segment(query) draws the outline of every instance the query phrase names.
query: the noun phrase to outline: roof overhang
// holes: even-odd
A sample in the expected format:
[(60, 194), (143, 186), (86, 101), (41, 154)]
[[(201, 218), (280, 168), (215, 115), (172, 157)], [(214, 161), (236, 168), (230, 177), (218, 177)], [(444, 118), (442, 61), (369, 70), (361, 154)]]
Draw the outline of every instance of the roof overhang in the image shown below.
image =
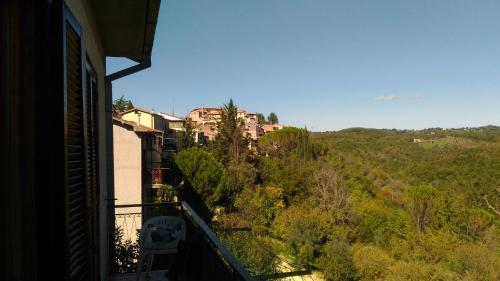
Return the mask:
[(140, 63), (144, 61), (146, 57), (151, 56), (152, 49), (161, 0), (91, 0), (91, 5), (96, 19), (106, 56), (117, 57), (125, 57)]

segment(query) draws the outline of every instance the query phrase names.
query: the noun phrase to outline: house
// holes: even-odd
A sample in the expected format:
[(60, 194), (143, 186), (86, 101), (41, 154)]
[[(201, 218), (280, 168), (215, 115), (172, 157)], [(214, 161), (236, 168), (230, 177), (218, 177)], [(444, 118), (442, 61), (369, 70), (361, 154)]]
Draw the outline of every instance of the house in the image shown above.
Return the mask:
[(275, 124), (263, 124), (262, 127), (264, 134), (277, 130), (285, 128), (284, 127), (283, 125)]
[(215, 124), (205, 124), (197, 126), (196, 131), (198, 133), (202, 135), (205, 139), (205, 141), (211, 141), (215, 140), (216, 135), (218, 134), (218, 130)]
[(177, 117), (176, 116), (160, 112), (159, 115), (163, 117), (167, 122), (167, 129), (179, 132), (177, 131), (185, 131), (185, 126), (186, 120), (185, 118)]
[[(154, 188), (153, 175), (154, 171), (161, 171), (161, 144), (163, 132), (117, 118), (113, 118), (113, 146), (115, 187), (114, 185), (115, 205), (122, 205), (142, 203), (153, 203), (153, 198), (155, 194)], [(134, 242), (137, 238), (135, 229), (142, 224), (142, 217), (137, 217), (133, 223), (125, 223), (126, 216), (131, 213), (137, 213), (141, 212), (141, 207), (129, 207), (115, 210), (116, 224), (127, 228), (122, 230), (126, 236), (122, 239), (129, 239)]]
[(168, 119), (164, 118), (164, 116), (160, 113), (154, 112), (154, 111), (141, 108), (134, 108), (124, 112), (119, 115), (123, 120), (130, 121), (143, 126), (157, 130), (162, 130), (160, 131), (166, 132), (169, 128)]
[(213, 106), (209, 107), (198, 107), (194, 109), (189, 113), (188, 118), (190, 122), (191, 122), (196, 126), (204, 124), (208, 122), (211, 123), (215, 124), (219, 121), (221, 120), (221, 107), (216, 107)]
[(264, 131), (261, 125), (251, 122), (253, 123), (247, 123), (245, 126), (245, 131), (248, 137), (255, 141), (259, 139), (260, 137), (264, 135)]

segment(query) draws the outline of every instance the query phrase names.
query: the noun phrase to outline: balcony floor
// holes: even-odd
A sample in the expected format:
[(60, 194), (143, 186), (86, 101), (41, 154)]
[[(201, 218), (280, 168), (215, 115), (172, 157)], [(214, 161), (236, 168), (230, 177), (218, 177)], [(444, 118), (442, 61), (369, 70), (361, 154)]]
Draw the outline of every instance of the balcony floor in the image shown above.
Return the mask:
[[(110, 277), (108, 281), (136, 281), (136, 273), (127, 273), (123, 274), (116, 274)], [(160, 271), (151, 271), (150, 273), (150, 277), (149, 281), (168, 281), (168, 280), (164, 275), (166, 271), (162, 270)], [(142, 281), (147, 281), (146, 277), (146, 273), (143, 272), (140, 279)]]

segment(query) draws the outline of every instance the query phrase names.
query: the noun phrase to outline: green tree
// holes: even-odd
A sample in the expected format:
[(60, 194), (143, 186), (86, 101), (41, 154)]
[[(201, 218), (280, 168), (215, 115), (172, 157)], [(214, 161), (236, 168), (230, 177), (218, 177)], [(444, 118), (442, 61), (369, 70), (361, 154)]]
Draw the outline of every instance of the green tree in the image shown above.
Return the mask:
[(264, 115), (261, 113), (257, 113), (257, 123), (260, 124), (264, 124), (266, 123), (266, 119)]
[(185, 131), (180, 131), (176, 133), (176, 137), (177, 151), (179, 152), (196, 146), (195, 137), (195, 132), (193, 127), (189, 121), (186, 121), (185, 127)]
[(128, 273), (136, 271), (136, 262), (139, 256), (139, 246), (137, 241), (133, 242), (129, 239), (124, 239), (124, 232), (123, 227), (119, 226), (115, 228), (114, 246), (115, 244), (115, 253), (116, 257), (113, 261), (118, 272), (123, 273)]
[(287, 158), (292, 154), (296, 154), (298, 157), (303, 158), (310, 159), (312, 155), (312, 150), (309, 132), (307, 130), (293, 127), (289, 127), (274, 131), (265, 135), (259, 139), (259, 149), (262, 154), (266, 154), (270, 156), (275, 156)]
[(113, 102), (113, 111), (116, 113), (120, 113), (130, 109), (133, 109), (134, 107), (131, 101), (126, 99), (125, 98), (123, 94), (122, 96), (114, 101)]
[(276, 114), (277, 113), (271, 112), (268, 117), (268, 119), (267, 117), (269, 123), (272, 124), (277, 124), (279, 122), (278, 117)]
[(375, 280), (383, 280), (385, 276), (389, 273), (389, 268), (393, 262), (393, 260), (387, 253), (380, 249), (376, 247), (369, 245), (363, 245), (359, 244), (353, 246), (352, 250), (353, 254), (353, 262), (358, 272), (358, 275), (362, 281)]
[(252, 234), (253, 233), (238, 232), (226, 233), (221, 235), (221, 239), (228, 248), (250, 273), (255, 276), (259, 275), (276, 273), (279, 261), (273, 253), (271, 248)]
[(237, 114), (238, 109), (231, 98), (230, 101), (222, 107), (221, 114), (221, 119), (217, 126), (219, 132), (216, 137), (214, 143), (217, 154), (223, 163), (226, 164), (230, 161), (239, 162), (248, 149), (247, 142), (243, 135), (243, 129), (244, 125), (242, 120), (238, 119)]
[(191, 149), (184, 150), (177, 154), (175, 161), (185, 178), (193, 187), (208, 206), (213, 208), (217, 206), (230, 206), (237, 193), (237, 191), (233, 181), (222, 164), (218, 162), (216, 158), (207, 152), (197, 148), (189, 148)]
[(423, 232), (435, 219), (441, 206), (441, 196), (438, 190), (431, 186), (424, 184), (416, 186), (412, 186), (408, 189), (407, 194), (407, 206), (408, 210), (412, 217), (419, 232)]
[(325, 245), (324, 250), (324, 254), (318, 258), (318, 265), (320, 269), (321, 269), (326, 280), (333, 281), (343, 281), (356, 280), (356, 270), (353, 264), (351, 249), (347, 243), (343, 241), (330, 241)]

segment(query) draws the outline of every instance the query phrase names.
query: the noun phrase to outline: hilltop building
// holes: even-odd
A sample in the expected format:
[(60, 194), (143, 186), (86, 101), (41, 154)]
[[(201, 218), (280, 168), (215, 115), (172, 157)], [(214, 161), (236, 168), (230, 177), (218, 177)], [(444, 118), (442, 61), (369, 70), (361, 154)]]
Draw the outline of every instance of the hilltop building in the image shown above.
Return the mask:
[[(212, 106), (206, 107), (202, 106), (194, 109), (189, 113), (188, 119), (194, 126), (198, 132), (204, 135), (205, 139), (209, 141), (214, 140), (218, 132), (217, 129), (217, 123), (221, 121), (221, 116), (222, 108)], [(283, 125), (273, 124), (275, 125), (259, 124), (257, 118), (257, 112), (250, 112), (243, 109), (238, 109), (237, 114), (237, 118), (243, 120), (244, 126), (244, 130), (243, 134), (254, 141), (256, 141), (267, 132), (283, 128)]]

